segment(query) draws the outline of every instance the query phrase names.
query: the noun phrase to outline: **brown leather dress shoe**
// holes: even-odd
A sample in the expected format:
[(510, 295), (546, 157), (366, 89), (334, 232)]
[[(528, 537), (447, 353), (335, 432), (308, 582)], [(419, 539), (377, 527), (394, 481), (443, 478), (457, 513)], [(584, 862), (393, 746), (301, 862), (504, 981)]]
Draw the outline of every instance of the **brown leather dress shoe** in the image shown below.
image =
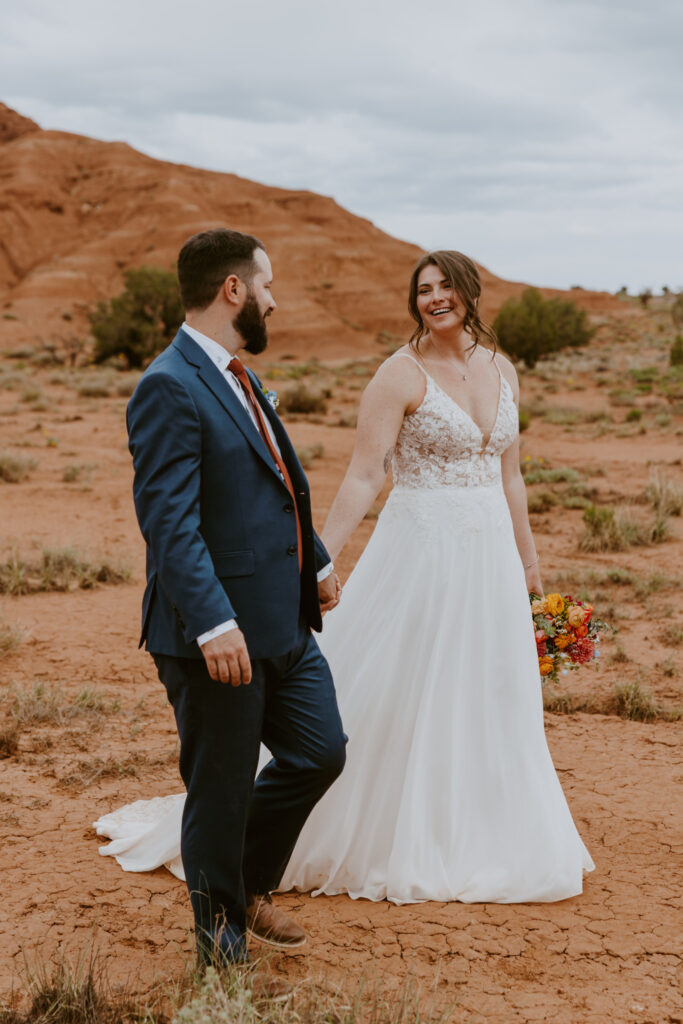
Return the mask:
[(247, 932), (256, 939), (273, 946), (283, 948), (293, 948), (301, 946), (306, 942), (306, 935), (305, 931), (274, 905), (271, 897), (269, 893), (263, 895), (253, 894), (247, 894)]

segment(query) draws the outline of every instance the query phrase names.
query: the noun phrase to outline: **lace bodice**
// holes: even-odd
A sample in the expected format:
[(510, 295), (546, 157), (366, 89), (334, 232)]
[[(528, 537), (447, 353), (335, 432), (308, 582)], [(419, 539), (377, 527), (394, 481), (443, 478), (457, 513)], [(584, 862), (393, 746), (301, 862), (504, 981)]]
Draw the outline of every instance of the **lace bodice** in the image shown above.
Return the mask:
[(406, 416), (398, 436), (392, 464), (395, 487), (412, 489), (485, 486), (499, 483), (501, 479), (501, 455), (516, 438), (518, 430), (518, 414), (510, 385), (500, 371), (500, 389), (496, 419), (487, 444), (481, 430), (468, 414), (445, 392), (412, 356), (403, 353), (393, 358), (411, 358), (426, 376), (426, 390), (422, 403), (414, 413)]

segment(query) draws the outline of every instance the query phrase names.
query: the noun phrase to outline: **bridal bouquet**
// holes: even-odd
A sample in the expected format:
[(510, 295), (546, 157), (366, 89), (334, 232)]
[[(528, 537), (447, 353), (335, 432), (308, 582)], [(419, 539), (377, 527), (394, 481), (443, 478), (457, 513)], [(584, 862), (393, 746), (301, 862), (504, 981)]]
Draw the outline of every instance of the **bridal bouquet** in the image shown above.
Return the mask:
[(559, 675), (599, 658), (600, 632), (610, 628), (608, 624), (593, 616), (593, 606), (568, 596), (552, 593), (543, 598), (536, 594), (530, 594), (531, 608), (541, 676), (544, 682), (558, 683)]

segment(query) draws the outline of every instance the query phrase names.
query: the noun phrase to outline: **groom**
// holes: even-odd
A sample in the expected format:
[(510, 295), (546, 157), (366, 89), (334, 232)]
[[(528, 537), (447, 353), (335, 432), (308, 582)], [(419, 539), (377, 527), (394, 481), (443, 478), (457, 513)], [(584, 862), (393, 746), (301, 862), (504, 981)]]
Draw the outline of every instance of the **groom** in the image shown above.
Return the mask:
[[(179, 285), (187, 318), (171, 345), (156, 358), (143, 375), (128, 406), (129, 446), (134, 460), (134, 499), (140, 527), (147, 545), (147, 585), (143, 601), (142, 633), (173, 707), (180, 738), (180, 769), (187, 791), (181, 838), (181, 853), (194, 914), (199, 959), (245, 960), (247, 931), (276, 946), (298, 946), (306, 940), (304, 931), (273, 904), (269, 892), (277, 887), (301, 829), (314, 805), (340, 773), (345, 761), (345, 743), (330, 671), (310, 631), (321, 629), (321, 613), (337, 604), (341, 590), (326, 550), (313, 530), (308, 483), (288, 436), (255, 375), (236, 356), (240, 349), (256, 354), (267, 347), (266, 319), (277, 306), (271, 294), (272, 270), (263, 244), (255, 237), (223, 228), (196, 234), (183, 245), (178, 258)], [(274, 756), (254, 782), (261, 741)]]

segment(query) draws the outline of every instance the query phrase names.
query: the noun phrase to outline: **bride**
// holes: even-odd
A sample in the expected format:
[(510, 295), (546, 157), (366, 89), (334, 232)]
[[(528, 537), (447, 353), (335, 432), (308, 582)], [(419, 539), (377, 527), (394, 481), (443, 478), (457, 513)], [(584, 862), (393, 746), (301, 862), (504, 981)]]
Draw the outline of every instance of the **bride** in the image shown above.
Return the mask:
[[(576, 830), (545, 741), (540, 678), (527, 592), (543, 592), (519, 464), (517, 376), (511, 363), (495, 351), (495, 339), (476, 311), (481, 288), (476, 265), (460, 252), (438, 251), (421, 257), (410, 280), (409, 305), (416, 327), (410, 342), (382, 364), (362, 397), (354, 454), (321, 536), (334, 559), (378, 496), (391, 465), (394, 485), (371, 538), (348, 581), (340, 605), (327, 615), (320, 645), (332, 668), (342, 719), (349, 736), (346, 770), (314, 809), (301, 833), (279, 888), (393, 901), (544, 902), (564, 899), (582, 892), (582, 876), (595, 867)], [(125, 870), (150, 870), (163, 863), (183, 878), (178, 846), (184, 794), (134, 803), (95, 822), (98, 832), (114, 840), (100, 852), (114, 855)]]

